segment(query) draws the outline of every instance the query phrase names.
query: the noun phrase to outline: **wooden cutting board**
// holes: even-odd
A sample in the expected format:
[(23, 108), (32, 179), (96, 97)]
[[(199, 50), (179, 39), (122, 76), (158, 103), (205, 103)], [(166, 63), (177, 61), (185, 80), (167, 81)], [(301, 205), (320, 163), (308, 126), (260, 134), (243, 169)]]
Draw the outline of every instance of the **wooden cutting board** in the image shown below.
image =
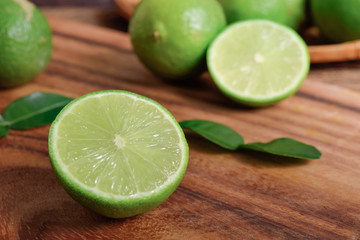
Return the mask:
[[(0, 108), (1, 112), (12, 100), (36, 91), (54, 92), (72, 97), (103, 89), (123, 89), (135, 92), (154, 99), (164, 105), (178, 120), (195, 119), (213, 120), (227, 125), (242, 134), (247, 141), (266, 141), (280, 137), (292, 137), (318, 147), (323, 153), (322, 159), (313, 161), (288, 159), (257, 153), (227, 151), (205, 141), (195, 134), (186, 132), (190, 148), (189, 166), (181, 185), (167, 201), (153, 211), (131, 218), (116, 220), (102, 217), (82, 207), (68, 196), (56, 180), (49, 163), (47, 141), (49, 126), (23, 131), (10, 131), (10, 135), (0, 139), (0, 239), (312, 239), (360, 239), (360, 93), (316, 81), (325, 71), (326, 66), (315, 66), (298, 93), (289, 99), (273, 107), (261, 109), (247, 109), (233, 103), (220, 93), (206, 74), (199, 79), (189, 83), (179, 85), (167, 83), (155, 77), (140, 64), (131, 49), (129, 38), (126, 34), (56, 18), (49, 18), (54, 34), (54, 51), (52, 60), (46, 71), (29, 84), (14, 89), (0, 90)], [(358, 69), (344, 69), (352, 78)]]

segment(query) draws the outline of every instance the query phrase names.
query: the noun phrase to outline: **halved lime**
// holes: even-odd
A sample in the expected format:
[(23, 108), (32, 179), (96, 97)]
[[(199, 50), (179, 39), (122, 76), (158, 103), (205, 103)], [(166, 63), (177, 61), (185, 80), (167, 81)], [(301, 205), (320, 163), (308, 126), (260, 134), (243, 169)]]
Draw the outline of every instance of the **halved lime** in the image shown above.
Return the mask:
[(290, 96), (296, 92), (307, 75), (309, 70), (310, 63), (309, 56), (306, 44), (295, 31), (285, 26), (266, 20), (249, 20), (231, 25), (215, 39), (208, 50), (207, 61), (209, 71), (215, 83), (224, 94), (241, 103), (252, 106), (265, 106), (273, 104)]
[(65, 189), (72, 197), (83, 205), (105, 216), (116, 218), (132, 216), (152, 209), (158, 206), (170, 196), (179, 184), (185, 172), (188, 161), (188, 146), (183, 131), (173, 116), (160, 104), (150, 99), (130, 92), (118, 90), (107, 90), (88, 94), (74, 100), (63, 109), (52, 124), (49, 135), (49, 154), (54, 171)]

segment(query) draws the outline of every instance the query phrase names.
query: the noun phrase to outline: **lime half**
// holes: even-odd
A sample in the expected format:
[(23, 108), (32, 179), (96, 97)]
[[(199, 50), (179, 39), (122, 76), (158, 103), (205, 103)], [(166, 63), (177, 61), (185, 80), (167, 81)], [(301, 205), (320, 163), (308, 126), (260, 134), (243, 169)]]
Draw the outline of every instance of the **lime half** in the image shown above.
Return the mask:
[(310, 63), (309, 56), (306, 44), (294, 30), (276, 23), (271, 22), (267, 20), (249, 20), (231, 25), (215, 39), (208, 50), (207, 61), (209, 71), (215, 83), (224, 94), (241, 103), (252, 106), (265, 106), (273, 104), (290, 96), (296, 92), (307, 75), (309, 70)]
[(105, 216), (116, 218), (132, 216), (152, 209), (158, 206), (170, 196), (179, 184), (185, 172), (188, 161), (188, 146), (183, 131), (173, 116), (163, 107), (158, 103), (145, 97), (125, 91), (115, 90), (108, 90), (88, 94), (76, 99), (67, 105), (59, 114), (51, 127), (49, 135), (49, 153), (52, 165), (56, 175), (67, 192), (76, 200), (83, 205)]

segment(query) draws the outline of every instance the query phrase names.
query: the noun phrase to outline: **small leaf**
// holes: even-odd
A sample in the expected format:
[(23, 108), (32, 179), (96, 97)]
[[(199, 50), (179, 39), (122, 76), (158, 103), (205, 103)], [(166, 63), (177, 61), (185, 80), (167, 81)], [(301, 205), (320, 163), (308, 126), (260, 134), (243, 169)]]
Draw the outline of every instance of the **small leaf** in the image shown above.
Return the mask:
[(279, 138), (267, 143), (251, 143), (242, 145), (239, 149), (248, 149), (256, 151), (264, 152), (276, 155), (304, 159), (318, 159), (321, 157), (321, 153), (318, 149), (313, 146), (300, 142), (290, 138)]
[(181, 127), (190, 129), (212, 142), (222, 147), (230, 150), (234, 150), (238, 148), (244, 141), (242, 137), (236, 132), (230, 128), (221, 124), (209, 121), (203, 120), (188, 120), (180, 122)]
[(52, 122), (63, 107), (73, 99), (66, 97), (51, 93), (35, 92), (35, 93), (18, 99), (12, 102), (4, 111), (4, 118), (8, 123), (10, 128), (15, 129), (28, 129), (41, 126), (48, 124)]
[(3, 137), (8, 135), (9, 127), (8, 128), (8, 123), (4, 120), (2, 116), (0, 114), (0, 137)]

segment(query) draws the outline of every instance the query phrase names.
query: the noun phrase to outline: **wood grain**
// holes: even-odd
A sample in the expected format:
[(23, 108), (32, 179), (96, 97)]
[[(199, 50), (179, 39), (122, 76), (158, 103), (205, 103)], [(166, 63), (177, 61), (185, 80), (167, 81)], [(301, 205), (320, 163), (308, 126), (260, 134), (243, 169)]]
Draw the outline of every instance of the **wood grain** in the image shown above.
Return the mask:
[(337, 44), (333, 44), (314, 46), (309, 46), (308, 49), (309, 47), (310, 58), (312, 63), (321, 63), (334, 62), (349, 61), (360, 60), (360, 40), (356, 40), (358, 41), (344, 42), (346, 43)]
[(141, 0), (114, 0), (114, 1), (118, 8), (121, 15), (122, 16), (126, 19), (130, 19), (136, 6), (140, 1)]
[[(180, 84), (169, 84), (155, 77), (140, 64), (132, 51), (128, 35), (62, 19), (49, 18), (54, 34), (54, 51), (52, 60), (46, 71), (30, 83), (15, 89), (0, 90), (0, 111), (13, 100), (36, 91), (47, 91), (75, 97), (94, 91), (105, 89), (125, 89), (150, 97), (164, 105), (178, 120), (193, 119), (208, 119), (228, 125), (243, 135), (246, 141), (266, 141), (279, 137), (292, 137), (316, 146), (324, 153), (320, 160), (313, 161), (289, 159), (248, 152), (233, 152), (224, 150), (204, 141), (194, 133), (186, 132), (190, 148), (190, 160), (187, 172), (180, 186), (166, 202), (154, 210), (132, 218), (116, 220), (104, 218), (82, 207), (67, 195), (56, 180), (49, 164), (47, 145), (48, 126), (25, 131), (10, 131), (10, 135), (0, 140), (0, 239), (310, 239), (360, 239), (360, 167), (359, 163), (360, 145), (359, 139), (360, 92), (317, 81), (322, 72), (326, 72), (330, 69), (342, 69), (343, 66), (323, 65), (312, 71), (297, 94), (273, 107), (261, 109), (249, 109), (240, 107), (224, 97), (216, 88), (207, 74), (191, 82)], [(343, 70), (349, 74), (359, 70), (355, 66)]]

